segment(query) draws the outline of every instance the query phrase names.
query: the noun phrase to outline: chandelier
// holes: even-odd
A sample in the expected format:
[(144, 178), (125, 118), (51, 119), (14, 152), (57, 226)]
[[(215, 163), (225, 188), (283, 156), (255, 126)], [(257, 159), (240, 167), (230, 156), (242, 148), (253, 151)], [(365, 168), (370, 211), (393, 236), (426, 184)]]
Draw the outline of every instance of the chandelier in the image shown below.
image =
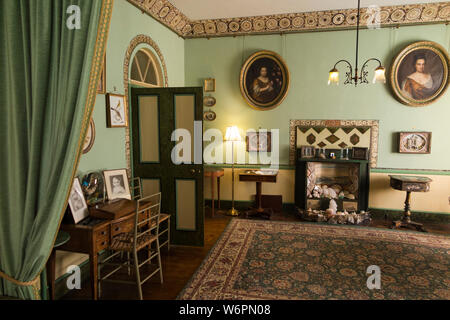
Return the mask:
[(356, 86), (363, 83), (367, 84), (370, 82), (367, 80), (368, 74), (367, 67), (369, 62), (374, 61), (378, 62), (378, 66), (375, 70), (374, 78), (373, 79), (373, 83), (386, 83), (385, 74), (385, 69), (382, 65), (381, 61), (376, 58), (371, 58), (366, 61), (363, 65), (361, 69), (361, 73), (358, 74), (359, 40), (360, 18), (360, 0), (358, 0), (357, 28), (356, 41), (356, 59), (354, 71), (353, 75), (353, 68), (350, 62), (343, 59), (338, 61), (330, 71), (329, 74), (328, 85), (332, 84), (339, 85), (339, 72), (336, 66), (341, 63), (346, 63), (349, 70), (346, 74), (346, 79), (344, 84), (354, 84), (356, 88)]

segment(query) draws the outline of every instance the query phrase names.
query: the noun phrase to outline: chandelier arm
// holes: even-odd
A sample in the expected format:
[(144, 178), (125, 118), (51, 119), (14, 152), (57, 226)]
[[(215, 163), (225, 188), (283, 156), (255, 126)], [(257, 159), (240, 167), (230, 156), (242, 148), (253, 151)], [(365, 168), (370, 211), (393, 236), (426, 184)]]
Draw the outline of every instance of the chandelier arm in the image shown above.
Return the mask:
[(344, 59), (342, 59), (335, 63), (334, 68), (335, 70), (337, 66), (337, 65), (342, 62), (345, 62), (350, 70), (350, 73), (353, 73), (353, 70), (350, 62)]
[(379, 64), (378, 68), (379, 67), (383, 66), (382, 65), (381, 61), (379, 59), (375, 58), (371, 58), (367, 60), (364, 64), (361, 70), (361, 71), (364, 70), (364, 69), (370, 61), (377, 61)]

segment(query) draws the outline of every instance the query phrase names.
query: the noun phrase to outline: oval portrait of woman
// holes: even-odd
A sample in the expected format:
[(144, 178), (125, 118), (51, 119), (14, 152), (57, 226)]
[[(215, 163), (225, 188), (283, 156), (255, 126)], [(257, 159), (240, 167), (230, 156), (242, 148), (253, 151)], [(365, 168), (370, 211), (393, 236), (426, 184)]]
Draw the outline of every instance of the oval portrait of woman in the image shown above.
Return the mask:
[(269, 110), (274, 108), (280, 104), (286, 96), (289, 88), (289, 72), (285, 63), (281, 57), (274, 52), (268, 51), (260, 51), (249, 57), (242, 67), (240, 75), (240, 87), (242, 95), (248, 104), (252, 107), (259, 110)]
[(432, 103), (442, 95), (447, 88), (449, 80), (449, 59), (448, 54), (445, 49), (436, 43), (432, 42), (421, 41), (410, 45), (400, 52), (394, 61), (391, 74), (391, 84), (394, 92), (399, 101), (410, 106), (423, 106)]

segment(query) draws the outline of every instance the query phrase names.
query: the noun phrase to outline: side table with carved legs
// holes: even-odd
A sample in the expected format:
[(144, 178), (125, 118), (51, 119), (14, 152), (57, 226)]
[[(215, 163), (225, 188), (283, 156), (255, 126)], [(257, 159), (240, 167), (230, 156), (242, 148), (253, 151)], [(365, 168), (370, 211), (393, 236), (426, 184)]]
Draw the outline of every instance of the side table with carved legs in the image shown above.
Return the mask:
[(408, 228), (412, 227), (418, 231), (426, 232), (422, 224), (415, 222), (411, 220), (411, 208), (410, 204), (411, 196), (411, 192), (428, 192), (430, 189), (430, 183), (433, 180), (427, 177), (417, 176), (390, 175), (390, 184), (393, 189), (407, 192), (405, 202), (403, 217), (401, 220), (393, 221), (392, 228), (402, 228), (400, 227)]

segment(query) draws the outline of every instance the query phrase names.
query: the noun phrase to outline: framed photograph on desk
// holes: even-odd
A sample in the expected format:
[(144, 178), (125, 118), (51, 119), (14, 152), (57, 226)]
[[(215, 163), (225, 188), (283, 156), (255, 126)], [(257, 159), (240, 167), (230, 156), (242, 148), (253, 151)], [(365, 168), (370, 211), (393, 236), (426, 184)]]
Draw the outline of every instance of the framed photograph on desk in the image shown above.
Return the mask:
[(105, 184), (108, 197), (109, 200), (120, 199), (127, 199), (131, 200), (131, 195), (128, 180), (126, 169), (120, 169), (116, 170), (111, 170), (103, 171), (104, 176), (105, 180)]
[(68, 202), (75, 224), (86, 218), (89, 214), (88, 207), (83, 194), (80, 183), (79, 179), (75, 177), (72, 187)]

